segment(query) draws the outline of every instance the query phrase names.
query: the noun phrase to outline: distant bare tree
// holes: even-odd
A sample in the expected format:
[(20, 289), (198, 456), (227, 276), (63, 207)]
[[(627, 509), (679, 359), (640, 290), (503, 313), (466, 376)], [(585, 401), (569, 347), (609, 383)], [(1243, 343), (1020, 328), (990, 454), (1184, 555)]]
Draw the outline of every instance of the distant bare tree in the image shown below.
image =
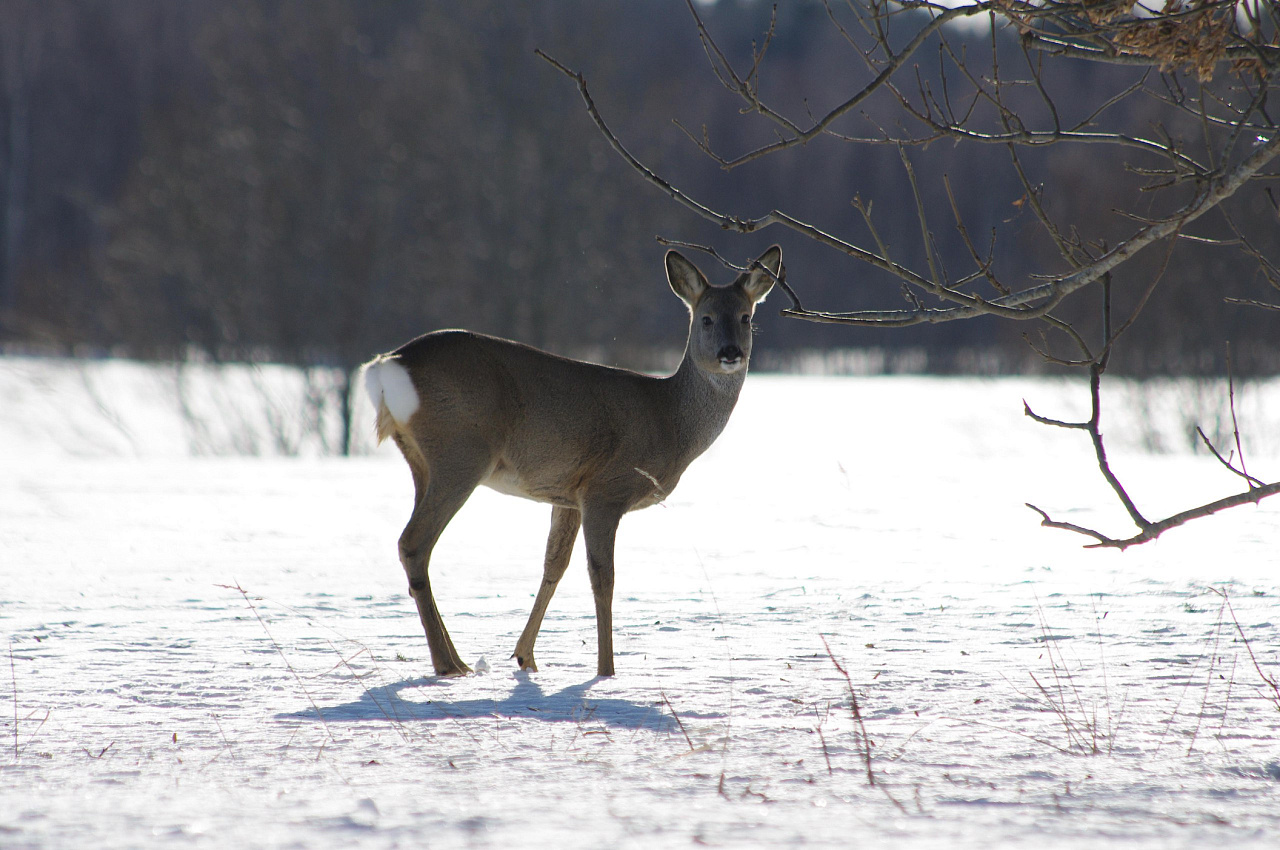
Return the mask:
[[(332, 402), (346, 432), (336, 448), (351, 448), (351, 375), (372, 353), (420, 332), (458, 324), (553, 348), (581, 339), (584, 326), (606, 324), (605, 304), (637, 305), (636, 288), (617, 283), (618, 297), (577, 283), (553, 288), (529, 284), (572, 274), (587, 282), (609, 279), (602, 267), (644, 244), (635, 238), (611, 256), (585, 247), (622, 230), (602, 215), (566, 215), (565, 207), (589, 208), (608, 187), (583, 151), (595, 147), (601, 163), (613, 164), (599, 139), (569, 144), (531, 126), (553, 124), (555, 116), (516, 96), (520, 71), (489, 67), (509, 53), (529, 67), (536, 61), (525, 49), (511, 50), (512, 35), (483, 31), (491, 11), (485, 3), (453, 8), (430, 4), (358, 5), (330, 0), (228, 0), (201, 20), (192, 46), (203, 76), (147, 121), (143, 150), (114, 211), (103, 271), (115, 335), (135, 354), (152, 357), (185, 356), (190, 350), (218, 360), (275, 360), (337, 376)], [(517, 103), (488, 103), (498, 76), (517, 79), (500, 90)], [(619, 168), (612, 182), (625, 185), (631, 177)]]
[[(1256, 285), (1280, 291), (1273, 162), (1280, 153), (1277, 106), (1271, 102), (1280, 69), (1280, 5), (1265, 0), (982, 0), (961, 4), (932, 0), (825, 0), (825, 12), (863, 69), (841, 100), (823, 109), (768, 80), (768, 51), (786, 37), (773, 20), (746, 58), (731, 59), (691, 1), (689, 9), (716, 78), (770, 133), (744, 150), (729, 151), (706, 130), (683, 128), (695, 146), (727, 171), (824, 141), (894, 149), (912, 191), (903, 199), (851, 198), (864, 229), (861, 234), (836, 234), (779, 208), (755, 215), (711, 208), (630, 154), (596, 107), (584, 76), (549, 56), (543, 57), (575, 81), (597, 127), (634, 170), (680, 205), (726, 230), (745, 234), (780, 226), (854, 259), (863, 266), (856, 283), (883, 286), (899, 304), (890, 308), (835, 312), (805, 305), (801, 281), (780, 281), (792, 304), (782, 314), (805, 321), (886, 328), (932, 325), (988, 317), (1029, 324), (1025, 339), (1047, 362), (1088, 372), (1092, 413), (1087, 421), (1065, 422), (1025, 411), (1038, 422), (1084, 431), (1093, 443), (1101, 473), (1137, 527), (1136, 534), (1115, 536), (1053, 519), (1035, 507), (1045, 525), (1087, 534), (1097, 546), (1123, 548), (1148, 541), (1187, 521), (1277, 494), (1280, 486), (1249, 475), (1238, 449), (1209, 448), (1246, 485), (1240, 493), (1152, 521), (1141, 512), (1110, 467), (1101, 430), (1100, 383), (1118, 343), (1154, 300), (1170, 265), (1200, 252), (1214, 255), (1203, 267), (1230, 268)], [(1002, 160), (1019, 188), (1008, 218), (973, 220), (971, 202), (953, 187), (964, 175), (924, 177), (932, 145), (964, 145), (973, 159)], [(922, 261), (909, 266), (879, 222), (885, 207), (897, 204), (909, 207)], [(1086, 104), (1073, 95), (1071, 73), (1082, 64), (1114, 66), (1110, 88)], [(1045, 258), (1039, 268), (1020, 268), (1006, 258), (1008, 241), (1036, 239)], [(989, 24), (989, 49), (976, 54), (958, 41), (956, 24)], [(948, 268), (944, 243), (962, 246), (968, 268)], [(1274, 293), (1235, 300), (1277, 310)], [(938, 215), (950, 218), (950, 232), (935, 230)], [(1225, 297), (1225, 278), (1204, 281)], [(1089, 187), (1106, 185), (1106, 207)], [(1021, 226), (1028, 215), (1036, 226), (1029, 236)]]
[(70, 9), (59, 4), (47, 6), (28, 0), (16, 0), (0, 13), (0, 97), (3, 101), (3, 135), (0, 139), (0, 239), (0, 331), (16, 323), (15, 315), (18, 302), (18, 278), (28, 234), (30, 207), (33, 137), (32, 114), (38, 94), (35, 85), (47, 47), (73, 28)]
[[(208, 92), (196, 92), (151, 123), (147, 148), (126, 190), (108, 254), (107, 281), (123, 303), (124, 337), (165, 350), (193, 346), (216, 358), (285, 360), (306, 368), (333, 369), (340, 377), (334, 396), (345, 429), (351, 423), (349, 375), (382, 342), (380, 326), (388, 304), (423, 302), (420, 271), (433, 259), (443, 275), (452, 271), (435, 248), (456, 235), (448, 218), (435, 216), (420, 200), (449, 189), (450, 152), (433, 130), (439, 114), (455, 116), (468, 96), (463, 70), (445, 62), (432, 68), (424, 30), (449, 38), (449, 20), (425, 12), (404, 21), (378, 44), (367, 32), (374, 28), (352, 4), (228, 2), (201, 27), (195, 47), (208, 76)], [(430, 293), (437, 304), (450, 296), (446, 289)]]

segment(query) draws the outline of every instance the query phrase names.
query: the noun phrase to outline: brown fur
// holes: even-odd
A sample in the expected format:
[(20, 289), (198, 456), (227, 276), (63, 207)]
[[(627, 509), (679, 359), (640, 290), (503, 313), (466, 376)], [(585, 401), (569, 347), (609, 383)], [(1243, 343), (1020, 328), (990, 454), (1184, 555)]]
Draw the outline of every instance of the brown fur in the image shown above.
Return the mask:
[[(712, 287), (694, 266), (673, 250), (665, 258), (669, 283), (690, 309), (692, 324), (684, 359), (674, 375), (659, 378), (559, 357), (518, 343), (463, 331), (442, 331), (422, 336), (370, 363), (370, 391), (376, 393), (378, 439), (394, 438), (410, 468), (415, 486), (415, 510), (400, 539), (400, 552), (438, 675), (458, 675), (468, 672), (446, 631), (430, 589), (428, 567), (431, 551), (448, 521), (478, 485), (554, 505), (541, 585), (528, 622), (512, 655), (523, 669), (537, 670), (532, 651), (545, 610), (564, 571), (580, 528), (584, 536), (597, 616), (597, 673), (614, 674), (612, 638), (613, 545), (622, 514), (659, 502), (673, 490), (688, 464), (710, 446), (728, 421), (745, 377), (751, 346), (751, 315), (781, 272), (781, 252), (775, 246), (729, 286)], [(386, 383), (394, 379), (393, 406), (417, 401), (407, 421), (397, 421), (385, 401)], [(403, 381), (407, 372), (415, 400)]]

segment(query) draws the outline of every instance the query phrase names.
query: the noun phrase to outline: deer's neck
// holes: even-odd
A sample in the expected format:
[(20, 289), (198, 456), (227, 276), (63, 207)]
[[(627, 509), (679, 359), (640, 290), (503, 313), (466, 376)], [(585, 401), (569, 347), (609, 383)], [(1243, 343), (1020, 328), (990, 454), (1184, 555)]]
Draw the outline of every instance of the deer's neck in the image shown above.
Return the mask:
[(698, 368), (687, 352), (675, 374), (668, 379), (674, 397), (677, 427), (681, 442), (690, 460), (705, 451), (723, 430), (735, 406), (746, 376), (745, 368), (733, 374), (711, 373)]

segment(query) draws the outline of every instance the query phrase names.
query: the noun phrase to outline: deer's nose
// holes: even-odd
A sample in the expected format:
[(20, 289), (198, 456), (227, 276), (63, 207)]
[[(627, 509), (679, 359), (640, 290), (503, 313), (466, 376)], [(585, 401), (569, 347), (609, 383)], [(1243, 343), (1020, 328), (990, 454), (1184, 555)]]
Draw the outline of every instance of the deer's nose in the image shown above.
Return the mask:
[(729, 345), (720, 349), (717, 356), (719, 360), (723, 365), (730, 366), (740, 363), (744, 357), (743, 352), (739, 346), (735, 345)]

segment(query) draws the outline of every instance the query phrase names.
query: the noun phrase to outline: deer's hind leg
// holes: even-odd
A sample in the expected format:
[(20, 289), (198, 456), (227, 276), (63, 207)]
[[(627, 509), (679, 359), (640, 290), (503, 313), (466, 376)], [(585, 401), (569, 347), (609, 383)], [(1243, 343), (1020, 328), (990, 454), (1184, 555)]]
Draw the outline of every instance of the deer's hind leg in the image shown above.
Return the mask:
[(581, 523), (581, 513), (578, 509), (556, 506), (553, 511), (544, 564), (544, 574), (528, 621), (517, 643), (513, 655), (522, 670), (538, 671), (533, 654), (534, 645), (546, 610), (560, 580), (566, 570)]
[(416, 500), (413, 513), (399, 540), (400, 559), (408, 577), (410, 595), (414, 598), (426, 636), (434, 670), (439, 676), (461, 676), (471, 671), (461, 659), (444, 625), (431, 590), (428, 571), (431, 553), (445, 527), (465, 502), (487, 472), (489, 463), (486, 454), (458, 452), (450, 459), (427, 463), (421, 462), (421, 455), (409, 461), (414, 479)]

